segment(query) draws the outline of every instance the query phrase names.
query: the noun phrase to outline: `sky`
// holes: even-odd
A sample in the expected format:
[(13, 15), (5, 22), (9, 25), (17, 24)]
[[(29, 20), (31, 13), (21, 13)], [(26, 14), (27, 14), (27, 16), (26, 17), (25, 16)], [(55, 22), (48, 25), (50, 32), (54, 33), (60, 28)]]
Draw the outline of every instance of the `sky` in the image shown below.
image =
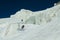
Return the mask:
[(9, 15), (12, 15), (16, 13), (18, 11), (22, 9), (25, 9), (33, 11), (37, 11), (46, 9), (52, 7), (54, 4), (55, 3), (59, 1), (60, 0), (0, 0), (0, 18), (6, 18), (11, 16)]

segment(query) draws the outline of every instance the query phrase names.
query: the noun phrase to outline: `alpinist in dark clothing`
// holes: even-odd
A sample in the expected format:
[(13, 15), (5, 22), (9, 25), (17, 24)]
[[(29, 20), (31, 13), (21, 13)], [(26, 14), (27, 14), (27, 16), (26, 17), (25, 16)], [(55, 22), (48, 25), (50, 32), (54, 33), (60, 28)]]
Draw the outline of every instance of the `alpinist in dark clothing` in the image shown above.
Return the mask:
[(25, 26), (23, 25), (22, 24), (21, 29), (19, 27), (18, 30), (23, 31)]
[(22, 25), (21, 29), (24, 29), (24, 25)]

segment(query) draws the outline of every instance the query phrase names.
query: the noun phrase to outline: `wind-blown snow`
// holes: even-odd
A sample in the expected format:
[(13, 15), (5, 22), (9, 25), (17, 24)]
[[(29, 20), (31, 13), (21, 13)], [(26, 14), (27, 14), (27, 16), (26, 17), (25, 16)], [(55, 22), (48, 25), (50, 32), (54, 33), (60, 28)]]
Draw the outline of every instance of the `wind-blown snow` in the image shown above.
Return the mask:
[[(2, 18), (4, 19), (0, 19), (0, 40), (60, 40), (60, 3), (59, 5), (55, 5), (55, 6), (42, 11), (33, 12), (25, 9), (21, 9), (20, 11), (16, 12), (16, 14), (11, 16), (10, 18), (4, 18), (6, 19)], [(22, 25), (26, 26), (23, 28), (25, 29), (21, 29)]]

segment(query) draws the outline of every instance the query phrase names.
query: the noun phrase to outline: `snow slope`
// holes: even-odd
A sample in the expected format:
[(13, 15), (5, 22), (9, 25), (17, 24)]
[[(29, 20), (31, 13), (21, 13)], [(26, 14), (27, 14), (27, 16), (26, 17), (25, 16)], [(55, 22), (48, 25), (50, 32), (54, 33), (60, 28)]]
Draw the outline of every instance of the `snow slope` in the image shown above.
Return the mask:
[[(31, 11), (22, 9), (22, 10), (17, 12), (15, 15), (11, 16), (11, 18), (1, 19), (0, 20), (0, 40), (60, 40), (60, 4), (55, 6), (42, 11), (33, 12)], [(22, 25), (24, 25), (25, 26), (23, 30), (21, 30)], [(23, 19), (23, 21), (20, 20)], [(20, 30), (18, 30), (19, 27)], [(28, 15), (28, 13), (29, 13), (29, 14)]]

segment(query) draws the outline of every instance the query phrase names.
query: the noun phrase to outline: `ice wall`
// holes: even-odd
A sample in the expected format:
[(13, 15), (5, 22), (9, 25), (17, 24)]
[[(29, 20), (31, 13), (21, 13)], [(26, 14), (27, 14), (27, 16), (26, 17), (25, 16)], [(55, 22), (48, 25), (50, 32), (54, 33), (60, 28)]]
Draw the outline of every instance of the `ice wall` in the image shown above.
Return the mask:
[[(13, 18), (13, 19), (17, 19), (17, 20), (20, 19), (20, 21), (23, 20), (23, 23), (25, 23), (25, 24), (41, 24), (41, 23), (46, 23), (49, 22), (60, 13), (57, 13), (57, 12), (60, 12), (60, 5), (57, 5), (57, 6), (52, 7), (42, 11), (33, 12), (29, 10), (26, 10), (26, 9), (22, 9), (20, 11), (16, 12), (16, 14), (11, 16), (11, 18)], [(56, 11), (58, 11), (56, 12)]]

